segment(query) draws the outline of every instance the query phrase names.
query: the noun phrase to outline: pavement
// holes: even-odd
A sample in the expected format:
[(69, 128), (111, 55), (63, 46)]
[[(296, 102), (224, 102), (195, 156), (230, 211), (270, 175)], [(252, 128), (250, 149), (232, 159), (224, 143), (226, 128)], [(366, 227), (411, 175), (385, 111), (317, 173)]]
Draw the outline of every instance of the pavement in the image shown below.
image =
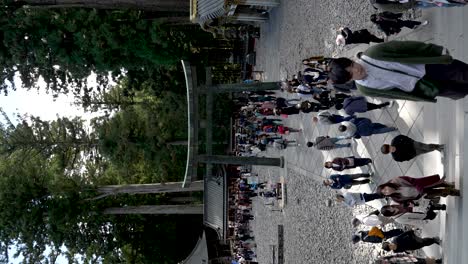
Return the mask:
[[(444, 263), (453, 264), (467, 263), (468, 255), (468, 225), (463, 223), (468, 223), (468, 194), (463, 195), (468, 190), (468, 180), (463, 180), (465, 172), (463, 166), (468, 160), (468, 155), (464, 155), (468, 145), (463, 138), (468, 137), (468, 99), (455, 101), (443, 98), (439, 98), (437, 103), (426, 103), (397, 100), (393, 107), (368, 112), (359, 116), (367, 117), (374, 121), (398, 128), (399, 131), (364, 138), (354, 141), (352, 149), (340, 149), (327, 152), (305, 147), (306, 141), (312, 141), (319, 135), (337, 135), (337, 126), (314, 125), (311, 120), (315, 114), (302, 114), (285, 118), (285, 124), (294, 128), (302, 128), (304, 132), (292, 134), (288, 137), (295, 139), (303, 146), (284, 150), (282, 154), (287, 162), (287, 168), (301, 174), (305, 174), (317, 180), (322, 180), (331, 173), (322, 166), (324, 162), (335, 157), (353, 155), (373, 158), (375, 170), (374, 184), (356, 187), (354, 191), (371, 192), (378, 185), (394, 177), (404, 175), (415, 177), (420, 177), (434, 174), (445, 175), (449, 181), (455, 181), (462, 193), (460, 198), (444, 198), (440, 201), (447, 204), (447, 212), (440, 213), (438, 217), (422, 228), (423, 236), (439, 236), (443, 239), (442, 248), (434, 246), (424, 248), (425, 255), (444, 258)], [(468, 7), (461, 8), (435, 8), (422, 11), (420, 20), (428, 20), (430, 24), (412, 31), (406, 29), (391, 39), (424, 41), (444, 45), (455, 58), (468, 62), (468, 40), (463, 37), (468, 34)], [(404, 134), (420, 142), (445, 144), (446, 148), (443, 154), (436, 151), (420, 156), (410, 161), (399, 163), (392, 160), (390, 156), (381, 154), (379, 146), (390, 141), (397, 134)], [(275, 23), (268, 23), (262, 26), (262, 38), (259, 42), (270, 43), (267, 45), (260, 43), (260, 65), (255, 69), (265, 71), (266, 81), (276, 81), (288, 76), (287, 69), (282, 68), (277, 53), (280, 47), (278, 39), (280, 35)], [(365, 49), (368, 45), (359, 45), (342, 51), (340, 56), (353, 57), (358, 51)], [(273, 17), (282, 10), (273, 10)], [(369, 98), (369, 101), (382, 102), (379, 100)], [(351, 173), (360, 171), (360, 169), (354, 169)], [(371, 204), (377, 208), (380, 204)]]

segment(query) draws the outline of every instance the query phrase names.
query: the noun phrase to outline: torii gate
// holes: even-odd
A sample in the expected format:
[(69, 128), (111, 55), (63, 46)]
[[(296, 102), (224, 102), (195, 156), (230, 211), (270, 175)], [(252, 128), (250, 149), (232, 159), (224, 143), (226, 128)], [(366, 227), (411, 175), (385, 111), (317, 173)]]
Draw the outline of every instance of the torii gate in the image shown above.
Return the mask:
[[(212, 132), (213, 118), (213, 95), (216, 93), (221, 93), (251, 91), (279, 90), (281, 86), (276, 82), (264, 82), (248, 84), (221, 84), (213, 85), (211, 81), (211, 73), (210, 68), (207, 68), (206, 81), (205, 85), (198, 86), (196, 73), (196, 69), (187, 62), (182, 60), (182, 64), (186, 81), (188, 113), (188, 144), (186, 168), (183, 187), (188, 187), (192, 181), (196, 181), (198, 163), (203, 163), (207, 164), (207, 174), (210, 171), (212, 164), (254, 165), (284, 167), (284, 157), (277, 158), (259, 157), (243, 157), (223, 155), (212, 155), (213, 136)], [(206, 131), (206, 154), (198, 154), (198, 145), (199, 119), (198, 115), (199, 105), (199, 95), (204, 95), (206, 100), (206, 122), (207, 126)]]

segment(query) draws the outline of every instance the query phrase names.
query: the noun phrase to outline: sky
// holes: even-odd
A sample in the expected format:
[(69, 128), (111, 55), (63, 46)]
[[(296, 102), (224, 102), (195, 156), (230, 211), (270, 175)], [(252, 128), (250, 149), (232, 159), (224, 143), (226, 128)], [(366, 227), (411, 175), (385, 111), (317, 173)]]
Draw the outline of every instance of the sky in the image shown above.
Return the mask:
[[(73, 96), (60, 95), (54, 99), (52, 95), (47, 93), (44, 88), (39, 90), (35, 89), (28, 90), (23, 88), (18, 88), (16, 91), (10, 90), (7, 96), (3, 94), (0, 95), (0, 106), (7, 114), (12, 122), (16, 122), (16, 114), (24, 115), (25, 114), (29, 114), (40, 117), (43, 120), (52, 120), (56, 119), (58, 115), (62, 117), (67, 117), (82, 116), (85, 120), (91, 118), (90, 114), (86, 113), (80, 108), (72, 104), (74, 101)], [(14, 259), (13, 256), (16, 250), (13, 246), (9, 251), (10, 255), (10, 264), (20, 264), (23, 258), (21, 257)], [(61, 256), (57, 259), (56, 264), (64, 264), (68, 263), (65, 257)], [(4, 122), (3, 118), (1, 118), (0, 122)], [(21, 87), (19, 84), (17, 87)]]

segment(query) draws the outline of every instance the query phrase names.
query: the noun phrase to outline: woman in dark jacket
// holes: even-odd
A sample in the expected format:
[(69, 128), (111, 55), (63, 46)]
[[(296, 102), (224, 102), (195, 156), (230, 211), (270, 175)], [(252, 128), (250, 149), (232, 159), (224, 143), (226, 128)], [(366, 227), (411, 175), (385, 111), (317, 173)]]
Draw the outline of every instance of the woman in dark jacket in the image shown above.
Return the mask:
[(427, 24), (427, 21), (422, 22), (410, 20), (402, 20), (401, 18), (403, 14), (401, 13), (394, 13), (386, 11), (380, 13), (371, 15), (370, 19), (373, 23), (377, 25), (379, 29), (383, 31), (387, 36), (399, 33), (403, 27), (408, 27), (406, 28), (414, 29), (418, 26), (422, 24), (424, 25)]
[(340, 35), (339, 33), (336, 39), (336, 44), (339, 45), (357, 44), (362, 43), (368, 44), (371, 42), (380, 43), (384, 42), (384, 39), (378, 37), (370, 33), (367, 29), (363, 29), (355, 31), (353, 31), (346, 27), (339, 29)]

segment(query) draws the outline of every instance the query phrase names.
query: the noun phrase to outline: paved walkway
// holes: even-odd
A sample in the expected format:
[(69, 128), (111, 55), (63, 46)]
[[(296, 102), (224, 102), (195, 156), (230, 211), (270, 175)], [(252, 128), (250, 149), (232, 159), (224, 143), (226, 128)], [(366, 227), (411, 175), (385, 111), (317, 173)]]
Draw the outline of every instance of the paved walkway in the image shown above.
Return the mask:
[[(294, 128), (302, 128), (303, 132), (289, 136), (297, 139), (303, 146), (284, 150), (283, 154), (287, 161), (287, 170), (280, 172), (294, 185), (295, 180), (287, 175), (291, 173), (306, 176), (319, 181), (331, 173), (322, 167), (325, 161), (337, 156), (353, 155), (373, 158), (377, 173), (375, 183), (380, 184), (396, 176), (404, 175), (418, 177), (434, 174), (446, 175), (449, 181), (454, 181), (463, 191), (468, 189), (468, 181), (463, 181), (463, 165), (468, 159), (464, 154), (468, 146), (464, 139), (468, 134), (464, 124), (468, 124), (468, 108), (467, 99), (455, 101), (440, 98), (436, 104), (411, 102), (398, 100), (396, 105), (389, 109), (376, 110), (360, 115), (384, 124), (397, 127), (400, 131), (360, 139), (353, 143), (353, 148), (322, 152), (304, 146), (306, 142), (320, 135), (337, 135), (337, 126), (315, 126), (311, 121), (313, 114), (303, 114), (285, 119), (285, 123)], [(463, 37), (468, 30), (468, 7), (463, 8), (440, 8), (422, 11), (422, 18), (430, 21), (430, 25), (414, 31), (403, 31), (395, 39), (427, 41), (446, 46), (455, 58), (468, 62), (468, 40)], [(468, 258), (468, 225), (463, 223), (468, 223), (468, 194), (464, 198), (441, 199), (448, 204), (447, 213), (442, 213), (433, 221), (422, 229), (424, 235), (440, 235), (443, 239), (443, 249), (433, 246), (425, 248), (425, 253), (430, 256), (443, 256), (446, 263), (465, 263)], [(292, 56), (297, 64), (280, 61), (287, 54), (291, 54), (291, 51), (282, 51), (288, 48), (281, 45), (281, 25), (291, 23), (284, 20), (292, 19), (284, 15), (284, 8), (297, 1), (289, 2), (272, 13), (272, 18), (277, 20), (264, 25), (262, 29), (263, 34), (259, 44), (259, 64), (256, 70), (264, 70), (268, 81), (278, 80), (301, 70), (299, 55)], [(407, 162), (397, 163), (388, 156), (380, 153), (380, 146), (400, 133), (422, 142), (447, 144), (443, 159), (440, 153), (433, 152)], [(340, 55), (351, 57), (360, 50), (365, 49), (367, 44), (343, 51)], [(362, 191), (370, 191), (376, 186), (362, 186), (355, 189)], [(286, 209), (281, 217), (288, 218)], [(278, 153), (270, 152), (266, 155), (281, 155)], [(290, 259), (291, 263), (303, 263), (299, 260), (295, 261)], [(328, 223), (315, 223), (320, 226)], [(321, 53), (313, 53), (307, 55), (316, 55)], [(286, 226), (286, 239), (288, 230)]]

